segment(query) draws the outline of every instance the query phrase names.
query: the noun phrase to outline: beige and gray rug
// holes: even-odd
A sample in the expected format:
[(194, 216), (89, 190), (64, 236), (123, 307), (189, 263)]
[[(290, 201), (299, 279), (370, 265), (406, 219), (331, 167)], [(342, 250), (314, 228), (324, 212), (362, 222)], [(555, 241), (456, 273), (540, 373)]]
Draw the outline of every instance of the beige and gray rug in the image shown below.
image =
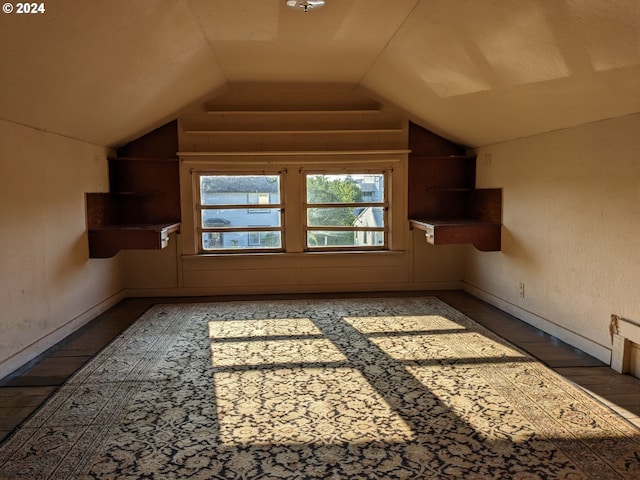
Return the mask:
[(640, 479), (640, 431), (547, 368), (435, 298), (410, 298), (241, 302), (155, 306), (78, 373), (0, 448), (0, 478), (5, 479), (406, 479)]

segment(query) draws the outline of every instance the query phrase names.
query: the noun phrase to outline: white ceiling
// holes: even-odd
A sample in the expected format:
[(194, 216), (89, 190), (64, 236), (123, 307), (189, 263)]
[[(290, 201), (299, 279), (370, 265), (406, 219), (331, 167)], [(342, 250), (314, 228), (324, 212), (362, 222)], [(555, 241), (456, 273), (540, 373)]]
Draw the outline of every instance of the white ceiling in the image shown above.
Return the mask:
[(324, 8), (306, 13), (285, 7), (285, 0), (57, 0), (46, 3), (46, 14), (0, 14), (0, 118), (102, 145), (117, 146), (171, 119), (193, 105), (213, 98), (240, 83), (338, 83), (405, 113), (410, 119), (448, 138), (470, 146), (479, 146), (604, 119), (640, 112), (640, 0), (328, 0)]

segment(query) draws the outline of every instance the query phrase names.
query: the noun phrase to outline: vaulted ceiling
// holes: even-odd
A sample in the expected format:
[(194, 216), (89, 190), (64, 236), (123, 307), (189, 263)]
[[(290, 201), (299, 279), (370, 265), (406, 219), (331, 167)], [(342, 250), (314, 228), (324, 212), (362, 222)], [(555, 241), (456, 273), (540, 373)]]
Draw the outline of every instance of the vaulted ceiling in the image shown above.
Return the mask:
[(0, 14), (0, 118), (101, 145), (118, 146), (166, 122), (193, 105), (215, 97), (239, 84), (336, 83), (406, 114), (408, 118), (452, 140), (471, 146), (484, 145), (609, 118), (640, 112), (640, 1), (628, 0), (326, 0), (326, 7), (306, 13), (286, 7), (285, 0), (58, 0), (45, 2), (45, 14)]

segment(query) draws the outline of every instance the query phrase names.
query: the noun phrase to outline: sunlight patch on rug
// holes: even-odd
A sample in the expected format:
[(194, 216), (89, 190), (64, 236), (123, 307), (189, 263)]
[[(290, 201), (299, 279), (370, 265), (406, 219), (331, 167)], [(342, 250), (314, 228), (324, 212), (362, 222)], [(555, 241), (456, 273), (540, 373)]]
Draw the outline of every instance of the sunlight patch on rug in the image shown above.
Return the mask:
[(209, 335), (211, 339), (217, 340), (239, 338), (279, 337), (286, 336), (322, 335), (322, 331), (308, 318), (273, 318), (269, 319), (222, 320), (209, 321)]
[(331, 368), (334, 363), (346, 364), (349, 359), (327, 338), (323, 338), (323, 332), (308, 318), (276, 318), (238, 321), (213, 321), (208, 324), (211, 343), (212, 364), (216, 372), (214, 376), (221, 442), (225, 445), (300, 444), (321, 444), (379, 442), (403, 442), (412, 439), (412, 431), (356, 368)]
[(421, 315), (403, 316), (399, 315), (397, 316), (348, 317), (344, 317), (344, 320), (363, 334), (384, 333), (412, 333), (424, 331), (425, 328), (433, 332), (446, 331), (463, 331), (467, 330), (464, 326), (440, 315)]
[[(515, 348), (468, 329), (455, 322), (440, 316), (432, 315), (430, 316), (396, 317), (392, 316), (372, 317), (345, 317), (344, 320), (365, 336), (383, 352), (396, 360), (414, 361), (427, 360), (438, 366), (448, 361), (454, 361), (460, 363), (467, 361), (480, 362), (504, 362), (518, 360), (534, 362), (535, 360)], [(476, 346), (461, 350), (459, 345)]]
[(413, 439), (412, 431), (406, 423), (369, 384), (358, 370), (347, 368), (294, 368), (273, 370), (215, 373), (214, 378), (220, 426), (220, 439), (224, 445), (244, 445), (313, 444), (320, 445), (373, 442), (405, 442)]
[(345, 356), (327, 339), (301, 339), (285, 340), (264, 341), (258, 340), (223, 342), (212, 342), (211, 348), (212, 356), (212, 366), (217, 367), (266, 366), (288, 364), (299, 364), (305, 362), (326, 362), (345, 361)]

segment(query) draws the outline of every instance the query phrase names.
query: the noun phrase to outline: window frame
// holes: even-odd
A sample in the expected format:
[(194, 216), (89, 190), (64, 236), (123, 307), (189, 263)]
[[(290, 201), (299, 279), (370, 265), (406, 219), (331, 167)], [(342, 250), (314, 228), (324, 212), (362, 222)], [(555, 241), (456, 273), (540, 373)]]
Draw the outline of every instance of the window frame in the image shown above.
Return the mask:
[[(389, 187), (391, 169), (385, 168), (377, 169), (352, 167), (348, 169), (341, 168), (337, 169), (325, 168), (320, 170), (316, 169), (300, 169), (302, 185), (301, 193), (303, 220), (302, 224), (304, 244), (304, 252), (338, 252), (361, 251), (388, 251), (390, 241), (389, 214), (390, 205), (389, 198)], [(383, 183), (383, 201), (336, 202), (308, 203), (308, 176), (319, 175), (335, 176), (344, 175), (349, 176), (382, 175)], [(382, 208), (383, 227), (336, 226), (323, 226), (309, 225), (309, 210), (313, 208), (359, 208)], [(353, 232), (354, 236), (358, 232), (380, 232), (383, 236), (383, 244), (375, 245), (329, 245), (313, 246), (309, 245), (309, 232)]]
[[(283, 171), (266, 172), (249, 170), (244, 171), (204, 170), (192, 171), (194, 178), (194, 211), (196, 251), (200, 255), (221, 254), (241, 254), (286, 252), (286, 239), (284, 190), (285, 176)], [(247, 194), (247, 204), (235, 203), (210, 205), (202, 203), (202, 177), (217, 177), (225, 177), (277, 176), (279, 180), (278, 203), (253, 203), (249, 203), (249, 195), (254, 192), (235, 192)], [(203, 212), (209, 210), (246, 210), (248, 215), (266, 213), (274, 209), (279, 211), (279, 226), (205, 226), (203, 220)], [(208, 233), (219, 233), (221, 240), (227, 233), (247, 233), (247, 245), (213, 249), (205, 248), (204, 236)], [(262, 248), (254, 246), (249, 242), (249, 234), (258, 232), (258, 236), (261, 240), (263, 235), (272, 232), (278, 232), (280, 236), (280, 247), (266, 247)], [(260, 194), (265, 192), (257, 192), (259, 202)]]
[[(371, 261), (378, 262), (389, 254), (397, 254), (406, 251), (410, 235), (406, 218), (407, 155), (392, 156), (386, 154), (339, 156), (308, 155), (248, 156), (222, 156), (213, 160), (209, 158), (180, 158), (180, 181), (182, 196), (182, 228), (176, 243), (181, 259), (194, 268), (201, 261), (203, 266), (212, 261), (234, 262), (242, 256), (253, 257), (258, 262), (271, 262), (280, 255), (285, 262), (310, 262), (325, 261), (319, 259), (348, 256), (352, 262), (356, 257), (367, 258), (371, 255)], [(334, 248), (326, 250), (305, 250), (306, 235), (302, 227), (306, 213), (302, 205), (304, 184), (303, 172), (312, 172), (332, 174), (353, 173), (385, 173), (385, 193), (388, 204), (387, 216), (386, 249), (380, 246), (375, 249)], [(201, 233), (198, 229), (201, 221), (200, 210), (196, 207), (200, 202), (200, 178), (204, 175), (281, 175), (280, 204), (275, 204), (283, 218), (281, 239), (282, 245), (280, 249), (237, 248), (229, 249), (203, 249)], [(255, 225), (262, 222), (249, 219), (247, 223)], [(196, 273), (189, 273), (183, 281), (191, 281), (191, 275)], [(258, 220), (262, 215), (252, 214), (253, 219)], [(228, 238), (222, 241), (228, 243)]]

